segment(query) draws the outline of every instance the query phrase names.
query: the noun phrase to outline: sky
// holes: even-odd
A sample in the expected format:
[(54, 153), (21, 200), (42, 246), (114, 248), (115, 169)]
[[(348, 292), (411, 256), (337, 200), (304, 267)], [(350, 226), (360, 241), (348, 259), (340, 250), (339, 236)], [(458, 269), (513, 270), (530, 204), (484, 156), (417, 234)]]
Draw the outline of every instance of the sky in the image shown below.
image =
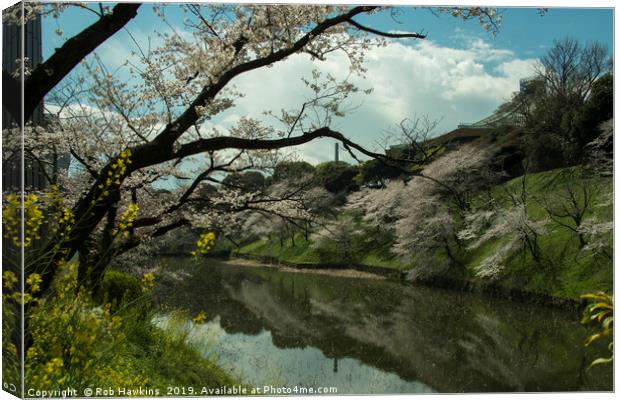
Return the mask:
[[(402, 7), (400, 15), (395, 19), (387, 12), (359, 18), (359, 22), (387, 31), (423, 31), (428, 37), (423, 40), (405, 39), (391, 40), (387, 46), (368, 50), (366, 80), (354, 79), (363, 88), (373, 88), (372, 95), (353, 97), (350, 104), (357, 110), (334, 123), (333, 128), (372, 150), (380, 150), (376, 141), (403, 119), (424, 116), (440, 121), (434, 134), (438, 135), (452, 130), (460, 123), (475, 122), (489, 115), (518, 89), (519, 79), (533, 75), (533, 64), (550, 49), (555, 38), (574, 37), (585, 43), (596, 40), (604, 44), (613, 52), (613, 9), (551, 8), (542, 17), (536, 8), (517, 7), (501, 8), (502, 22), (496, 35), (487, 32), (475, 21), (465, 21), (443, 14), (438, 16), (425, 9)], [(254, 71), (233, 81), (238, 90), (246, 94), (233, 109), (214, 119), (213, 124), (228, 127), (242, 115), (260, 116), (264, 110), (292, 109), (303, 101), (305, 88), (300, 78), (315, 67), (343, 78), (349, 71), (344, 55), (335, 53), (324, 62), (311, 63), (305, 55), (296, 55), (272, 68)], [(80, 10), (69, 10), (57, 20), (50, 18), (43, 21), (43, 50), (45, 59), (67, 39), (94, 21), (95, 16)], [(156, 30), (167, 29), (153, 13), (151, 8), (146, 4), (126, 27), (139, 42), (157, 44)], [(96, 50), (111, 69), (118, 66), (131, 56), (132, 46), (127, 32), (120, 31)], [(299, 157), (312, 163), (333, 160), (333, 141), (322, 139), (299, 147)], [(183, 17), (177, 5), (170, 4), (166, 8), (170, 23), (180, 25)], [(343, 154), (341, 160), (353, 161), (348, 155)], [(55, 33), (60, 28), (62, 36)]]

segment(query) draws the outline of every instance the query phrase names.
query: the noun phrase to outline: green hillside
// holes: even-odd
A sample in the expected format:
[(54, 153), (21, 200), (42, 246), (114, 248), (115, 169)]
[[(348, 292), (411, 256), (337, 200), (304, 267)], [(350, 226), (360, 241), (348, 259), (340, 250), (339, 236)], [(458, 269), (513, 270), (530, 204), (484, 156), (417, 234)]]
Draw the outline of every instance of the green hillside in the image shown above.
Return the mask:
[[(555, 217), (555, 221), (549, 218), (548, 209), (561, 206), (560, 202), (570, 199), (570, 193), (574, 192), (576, 205), (584, 206), (584, 195), (587, 196), (587, 205), (583, 210), (582, 221), (595, 219), (600, 223), (613, 222), (613, 207), (612, 200), (613, 183), (611, 177), (589, 176), (579, 167), (571, 167), (542, 172), (512, 179), (493, 188), (491, 195), (499, 208), (506, 210), (512, 206), (511, 196), (521, 198), (524, 191), (527, 214), (532, 221), (546, 221), (543, 233), (536, 238), (540, 256), (538, 261), (519, 245), (505, 256), (504, 273), (492, 279), (476, 276), (477, 268), (483, 260), (493, 256), (503, 244), (512, 239), (510, 234), (488, 240), (474, 249), (463, 242), (459, 258), (463, 273), (446, 277), (453, 279), (464, 279), (474, 282), (492, 282), (506, 288), (514, 288), (534, 293), (578, 299), (581, 294), (598, 289), (610, 289), (613, 284), (613, 274), (611, 252), (612, 231), (608, 231), (597, 235), (586, 235), (586, 245), (580, 245), (579, 234), (570, 228), (577, 228), (571, 217)], [(295, 238), (295, 246), (290, 239), (281, 245), (279, 241), (262, 239), (244, 245), (237, 250), (237, 254), (272, 257), (290, 263), (304, 263), (339, 262), (335, 245), (332, 253), (327, 252), (325, 243), (320, 250), (299, 233)], [(402, 263), (391, 251), (393, 240), (390, 236), (378, 241), (359, 243), (355, 248), (356, 257), (355, 262), (359, 264), (405, 270), (416, 269), (415, 265)], [(486, 192), (472, 200), (473, 210), (483, 206), (489, 196)], [(446, 256), (439, 251), (430, 263), (441, 263)]]

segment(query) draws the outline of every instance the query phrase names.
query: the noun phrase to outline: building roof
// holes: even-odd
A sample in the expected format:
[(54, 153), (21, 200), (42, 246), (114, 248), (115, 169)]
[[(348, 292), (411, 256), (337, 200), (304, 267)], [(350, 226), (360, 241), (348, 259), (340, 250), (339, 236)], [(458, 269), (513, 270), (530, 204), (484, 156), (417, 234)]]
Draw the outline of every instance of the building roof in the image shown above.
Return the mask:
[(428, 142), (433, 145), (444, 145), (454, 141), (474, 140), (482, 136), (493, 128), (489, 127), (477, 127), (469, 128), (461, 127), (435, 138), (432, 139)]

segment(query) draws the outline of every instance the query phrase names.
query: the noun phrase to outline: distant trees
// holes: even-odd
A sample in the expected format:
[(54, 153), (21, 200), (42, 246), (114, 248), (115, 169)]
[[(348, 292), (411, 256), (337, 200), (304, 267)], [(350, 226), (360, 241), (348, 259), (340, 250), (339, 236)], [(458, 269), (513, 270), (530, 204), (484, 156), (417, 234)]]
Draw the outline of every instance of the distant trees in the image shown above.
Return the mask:
[[(239, 222), (237, 231), (231, 232), (229, 236), (246, 243), (257, 239), (278, 239), (280, 246), (290, 243), (292, 247), (296, 246), (296, 236), (302, 233), (304, 238), (308, 240), (314, 226), (332, 212), (333, 194), (324, 189), (313, 184), (313, 179), (311, 175), (305, 175), (299, 179), (291, 178), (272, 183), (261, 192), (249, 193), (244, 199), (244, 204), (235, 206), (241, 211), (241, 216), (235, 220)], [(233, 224), (231, 221), (225, 229), (229, 230)]]
[(355, 165), (342, 161), (327, 161), (314, 166), (304, 161), (281, 161), (274, 168), (273, 175), (267, 178), (265, 183), (269, 185), (287, 180), (298, 180), (311, 176), (314, 185), (322, 187), (333, 193), (345, 193), (356, 190), (361, 187), (366, 186), (373, 188), (381, 188), (386, 186), (389, 181), (399, 178), (404, 174), (412, 174), (417, 171), (408, 171), (404, 160), (402, 166), (396, 166), (383, 160), (371, 159)]
[(431, 140), (436, 128), (442, 120), (438, 119), (432, 119), (427, 115), (419, 116), (415, 115), (412, 117), (401, 120), (389, 134), (397, 139), (404, 147), (401, 151), (401, 157), (420, 165), (426, 164), (443, 152), (444, 148), (440, 146), (433, 145)]
[[(482, 148), (472, 145), (466, 145), (454, 151), (448, 151), (433, 160), (409, 180), (390, 180), (381, 188), (365, 187), (349, 195), (344, 209), (345, 213), (357, 215), (356, 224), (363, 229), (365, 237), (377, 243), (385, 243), (387, 248), (391, 248), (391, 254), (386, 256), (398, 256), (404, 263), (415, 265), (412, 278), (421, 278), (440, 274), (460, 265), (461, 244), (457, 235), (463, 215), (470, 209), (473, 196), (496, 183), (499, 176), (489, 167), (496, 150), (492, 147)], [(325, 237), (333, 237), (325, 233)]]
[(581, 227), (587, 214), (593, 206), (593, 198), (596, 197), (597, 188), (592, 186), (589, 182), (583, 179), (578, 179), (575, 181), (568, 181), (564, 184), (562, 189), (556, 191), (553, 197), (546, 196), (543, 200), (544, 207), (550, 219), (556, 224), (577, 234), (579, 241), (579, 247), (583, 248), (587, 243), (583, 229)]
[(397, 178), (403, 174), (403, 170), (390, 165), (389, 165), (376, 159), (372, 159), (361, 163), (358, 167), (358, 172), (354, 179), (355, 183), (360, 187), (366, 185), (377, 188), (378, 187), (382, 188), (385, 187), (388, 181)]
[(600, 124), (601, 134), (586, 146), (585, 151), (587, 155), (587, 163), (591, 170), (598, 175), (605, 176), (613, 176), (613, 143), (614, 121), (612, 118)]
[(327, 222), (315, 233), (311, 237), (313, 247), (319, 255), (322, 262), (347, 262), (351, 263), (360, 261), (360, 255), (364, 250), (364, 237), (363, 232), (351, 216), (345, 215), (341, 217)]
[(607, 72), (611, 66), (607, 49), (600, 42), (593, 42), (584, 46), (576, 39), (568, 37), (560, 40), (554, 40), (553, 45), (549, 52), (540, 59), (540, 68), (537, 75), (544, 80), (545, 86), (550, 93), (565, 99), (571, 99), (583, 103), (588, 96), (596, 80)]
[[(613, 238), (611, 234), (613, 227), (610, 208), (613, 200), (611, 188), (600, 185), (605, 181), (584, 165), (546, 173), (544, 178), (526, 175), (503, 186), (504, 191), (497, 191), (489, 201), (481, 203), (465, 215), (463, 226), (459, 229), (458, 236), (466, 250), (484, 254), (484, 257), (476, 257), (477, 263), (472, 267), (477, 277), (491, 280), (504, 278), (524, 266), (535, 265), (538, 272), (545, 274), (549, 282), (557, 282), (562, 273), (561, 264), (563, 259), (572, 264), (590, 265), (588, 268), (598, 268), (605, 265), (611, 266)], [(488, 247), (491, 242), (493, 246), (490, 252)]]
[(357, 174), (357, 168), (343, 161), (332, 161), (318, 164), (314, 173), (314, 179), (316, 183), (332, 193), (347, 192), (356, 188), (357, 186), (354, 179)]
[(257, 171), (249, 171), (242, 173), (233, 173), (229, 174), (222, 180), (222, 184), (225, 186), (238, 188), (244, 191), (251, 192), (260, 191), (265, 188), (265, 178), (263, 174)]
[[(592, 86), (590, 95), (576, 115), (574, 129), (574, 138), (576, 146), (581, 149), (598, 137), (601, 133), (600, 125), (605, 121), (610, 120), (613, 116), (613, 76), (609, 73), (596, 80)], [(583, 152), (579, 155), (583, 156)], [(583, 160), (582, 156), (579, 160)]]
[(275, 166), (272, 178), (273, 182), (277, 182), (288, 179), (299, 179), (306, 175), (312, 174), (316, 168), (307, 162), (303, 161), (282, 161)]
[(530, 160), (530, 167), (533, 172), (582, 162), (584, 158), (584, 146), (598, 136), (600, 123), (612, 117), (613, 107), (613, 77), (611, 73), (611, 62), (606, 48), (598, 42), (583, 45), (576, 39), (566, 38), (561, 40), (556, 40), (550, 51), (540, 59), (536, 71), (536, 78), (530, 83), (528, 88), (515, 96), (507, 107), (521, 114), (526, 124), (527, 138), (526, 151)]
[(363, 188), (357, 192), (352, 193), (348, 196), (345, 208), (350, 211), (356, 211), (361, 212), (361, 220), (370, 225), (386, 230), (390, 229), (398, 218), (398, 214), (397, 210), (401, 203), (405, 201), (405, 184), (401, 181), (391, 181), (382, 188), (378, 189), (368, 188)]

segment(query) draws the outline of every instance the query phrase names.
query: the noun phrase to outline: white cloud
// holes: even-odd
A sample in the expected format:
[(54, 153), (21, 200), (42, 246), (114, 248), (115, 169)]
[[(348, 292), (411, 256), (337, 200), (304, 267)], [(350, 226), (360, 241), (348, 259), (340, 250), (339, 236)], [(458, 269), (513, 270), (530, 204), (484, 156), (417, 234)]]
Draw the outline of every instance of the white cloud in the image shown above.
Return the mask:
[(534, 67), (538, 61), (535, 59), (516, 59), (500, 64), (496, 69), (505, 76), (509, 77), (512, 76), (530, 76), (534, 74)]
[(490, 44), (479, 37), (471, 39), (470, 44), (471, 50), (479, 57), (482, 59), (486, 59), (487, 61), (502, 60), (509, 58), (514, 57), (514, 53), (512, 50), (504, 49), (499, 49), (493, 48)]
[[(362, 88), (372, 87), (375, 91), (369, 96), (359, 94), (351, 97), (350, 105), (360, 105), (356, 112), (336, 121), (332, 127), (371, 150), (377, 149), (375, 143), (384, 131), (407, 117), (426, 115), (433, 119), (442, 119), (436, 134), (441, 134), (455, 128), (460, 122), (474, 122), (487, 116), (518, 89), (518, 79), (532, 75), (533, 59), (518, 59), (510, 49), (496, 48), (482, 38), (462, 36), (459, 41), (460, 48), (442, 46), (429, 40), (394, 40), (384, 47), (371, 48), (367, 53), (367, 79), (352, 78)], [(246, 95), (237, 102), (236, 107), (213, 120), (213, 124), (220, 127), (231, 126), (241, 116), (262, 117), (262, 111), (271, 110), (279, 114), (280, 108), (297, 109), (309, 94), (300, 77), (310, 75), (313, 67), (342, 79), (349, 74), (347, 57), (341, 53), (331, 53), (326, 61), (312, 63), (307, 55), (295, 55), (281, 63), (245, 74), (232, 80), (238, 91)], [(299, 147), (300, 157), (314, 163), (334, 159), (333, 140), (319, 140)], [(134, 45), (124, 37), (120, 37), (98, 50), (105, 60), (117, 60), (119, 65), (131, 56)], [(136, 28), (134, 35), (142, 46), (148, 43), (149, 34)], [(354, 161), (346, 154), (341, 152), (341, 160)]]
[[(519, 79), (532, 74), (533, 59), (518, 59), (511, 50), (495, 48), (481, 39), (475, 38), (465, 42), (467, 47), (460, 49), (441, 46), (431, 41), (394, 41), (383, 47), (368, 50), (366, 66), (368, 70), (366, 80), (353, 78), (362, 88), (373, 87), (374, 91), (370, 96), (357, 95), (352, 97), (351, 104), (362, 104), (357, 111), (338, 121), (333, 127), (371, 150), (383, 131), (407, 117), (427, 114), (434, 119), (443, 119), (436, 134), (454, 129), (458, 123), (476, 121), (487, 116), (518, 89)], [(300, 80), (300, 76), (307, 76), (314, 67), (339, 77), (345, 77), (348, 73), (348, 66), (345, 55), (333, 54), (324, 62), (310, 63), (306, 55), (295, 55), (271, 68), (255, 71), (238, 78), (234, 82), (238, 90), (246, 94), (224, 118), (229, 122), (242, 115), (259, 116), (262, 111), (268, 109), (278, 112), (280, 108), (295, 109), (303, 102), (306, 89)], [(333, 140), (323, 140), (310, 143), (300, 147), (301, 156), (311, 162), (332, 160), (334, 155)], [(341, 153), (341, 159), (352, 161), (348, 155)]]

